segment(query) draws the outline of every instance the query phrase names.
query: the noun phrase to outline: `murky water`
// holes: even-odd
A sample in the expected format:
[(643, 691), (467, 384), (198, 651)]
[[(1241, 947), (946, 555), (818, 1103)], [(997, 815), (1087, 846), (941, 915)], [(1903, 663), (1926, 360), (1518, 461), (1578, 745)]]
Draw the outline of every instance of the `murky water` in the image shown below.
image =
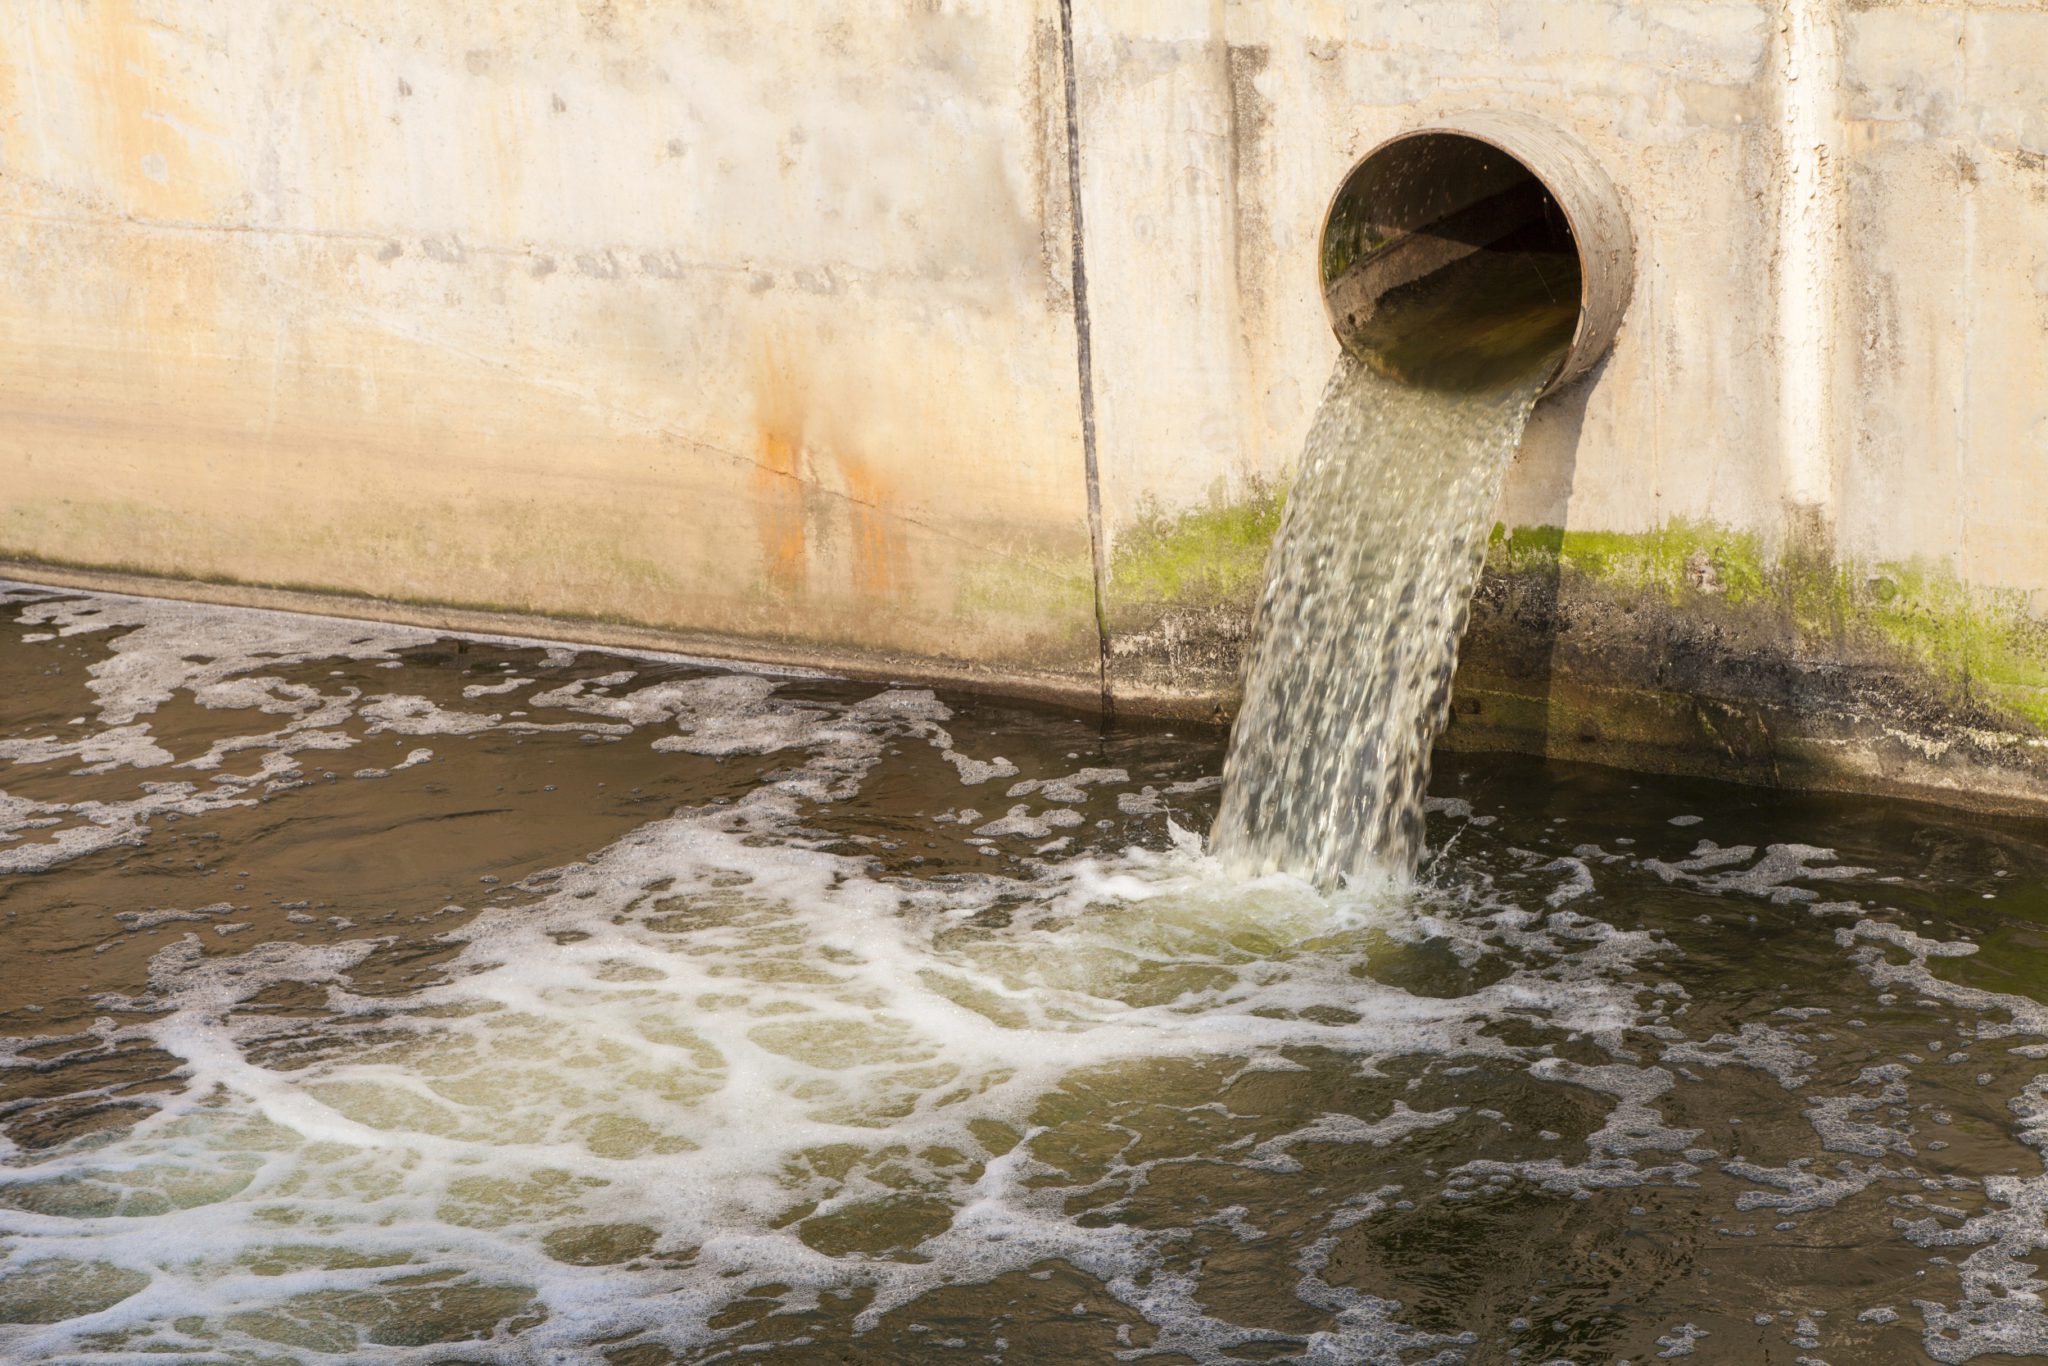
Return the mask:
[(0, 1075), (0, 1356), (10, 1361), (483, 1362), (1185, 1362), (1996, 1361), (2048, 1350), (2036, 1264), (2047, 1250), (2048, 850), (2042, 831), (1904, 805), (1798, 797), (1513, 760), (1462, 757), (1436, 776), (1417, 886), (1324, 895), (1294, 877), (1231, 878), (1189, 836), (1214, 816), (1220, 736), (1123, 727), (969, 698), (303, 619), (13, 589), (0, 605)]

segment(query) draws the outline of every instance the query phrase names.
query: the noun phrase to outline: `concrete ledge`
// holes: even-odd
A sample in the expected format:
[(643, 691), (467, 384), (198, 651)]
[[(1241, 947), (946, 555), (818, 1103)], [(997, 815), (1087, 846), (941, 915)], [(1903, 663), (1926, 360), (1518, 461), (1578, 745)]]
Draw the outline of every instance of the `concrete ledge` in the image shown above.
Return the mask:
[(694, 656), (713, 663), (810, 672), (850, 680), (927, 685), (1052, 704), (1085, 712), (1097, 712), (1102, 701), (1095, 677), (1005, 670), (971, 663), (824, 646), (662, 630), (625, 623), (483, 610), (450, 605), (410, 602), (302, 588), (153, 576), (117, 570), (0, 559), (0, 577), (37, 585), (406, 625), (444, 633)]

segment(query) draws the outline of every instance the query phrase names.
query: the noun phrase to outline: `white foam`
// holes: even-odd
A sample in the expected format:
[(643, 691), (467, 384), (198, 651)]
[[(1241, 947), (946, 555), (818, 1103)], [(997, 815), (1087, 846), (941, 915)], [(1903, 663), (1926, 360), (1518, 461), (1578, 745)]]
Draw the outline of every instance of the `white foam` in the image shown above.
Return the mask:
[(1396, 1100), (1390, 1113), (1381, 1119), (1369, 1122), (1348, 1114), (1325, 1114), (1306, 1125), (1258, 1144), (1252, 1151), (1249, 1164), (1276, 1172), (1298, 1172), (1302, 1166), (1289, 1150), (1306, 1143), (1364, 1144), (1381, 1148), (1421, 1131), (1450, 1123), (1467, 1112), (1467, 1107), (1452, 1107), (1430, 1112), (1414, 1112), (1404, 1102)]
[(152, 908), (138, 912), (116, 912), (115, 919), (128, 929), (136, 931), (153, 929), (169, 923), (192, 922), (206, 923), (220, 916), (233, 913), (236, 909), (232, 903), (224, 901), (188, 910), (172, 908)]
[[(1460, 1000), (1361, 985), (1328, 937), (1401, 910), (1329, 903), (1290, 878), (1242, 889), (1219, 878), (1190, 835), (1176, 852), (1078, 860), (1049, 870), (1005, 931), (946, 930), (1018, 885), (1002, 878), (945, 891), (876, 882), (859, 861), (779, 841), (799, 815), (792, 793), (839, 790), (893, 733), (932, 737), (929, 697), (886, 692), (818, 722), (799, 770), (733, 806), (658, 820), (561, 874), (537, 907), (485, 911), (468, 925), (452, 980), (398, 1000), (355, 1001), (344, 978), (375, 941), (318, 949), (270, 943), (211, 957), (189, 936), (156, 955), (149, 999), (123, 1003), (158, 1015), (130, 1032), (184, 1060), (185, 1091), (117, 1143), (59, 1155), (1, 1176), (0, 1227), (48, 1248), (149, 1276), (149, 1287), (117, 1306), (26, 1338), (30, 1350), (56, 1351), (75, 1334), (196, 1314), (217, 1325), (274, 1308), (292, 1287), (369, 1289), (439, 1266), (471, 1285), (529, 1285), (553, 1316), (521, 1337), (516, 1353), (565, 1349), (615, 1330), (696, 1349), (717, 1337), (708, 1321), (746, 1288), (779, 1282), (787, 1306), (856, 1285), (873, 1292), (867, 1320), (934, 1288), (1065, 1258), (1199, 1357), (1282, 1334), (1216, 1320), (1163, 1270), (1170, 1234), (1075, 1224), (1025, 1148), (991, 1151), (978, 1124), (1025, 1127), (1037, 1102), (1075, 1070), (1224, 1055), (1278, 1063), (1285, 1048), (1513, 1057), (1487, 1030), (1504, 1010), (1544, 1012), (1564, 1027), (1606, 1028), (1621, 998), (1518, 974)], [(955, 1207), (950, 1224), (916, 1244), (921, 1263), (821, 1255), (781, 1222), (794, 1205), (855, 1212), (888, 1193), (868, 1157), (840, 1177), (812, 1174), (806, 1154), (841, 1145), (887, 1158)], [(327, 984), (330, 1010), (377, 1020), (356, 1046), (337, 1025), (316, 1062), (277, 1069), (250, 1060), (273, 1025), (234, 1008), (280, 982)], [(274, 1214), (320, 1210), (324, 1237), (363, 1257), (403, 1250), (404, 1270), (313, 1271), (295, 1282), (225, 1273), (295, 1238)], [(1308, 1350), (1332, 1361), (1368, 1343), (1451, 1342), (1401, 1328), (1394, 1307), (1327, 1284), (1309, 1267), (1297, 1292), (1336, 1316)], [(540, 1250), (547, 1236), (605, 1222), (653, 1228), (657, 1247), (697, 1249), (692, 1269), (564, 1266)], [(1396, 1107), (1377, 1121), (1329, 1115), (1246, 1154), (1246, 1164), (1285, 1171), (1306, 1142), (1389, 1143), (1457, 1116)], [(59, 1200), (66, 1181), (133, 1203), (168, 1185), (202, 1194), (130, 1226), (27, 1212)], [(1247, 961), (1234, 940), (1253, 929), (1269, 941), (1318, 940), (1319, 948)], [(1354, 1023), (1324, 1023), (1299, 1014), (1338, 991), (1355, 1009)], [(916, 1155), (944, 1149), (968, 1155), (967, 1176)], [(259, 1146), (237, 1114), (262, 1117)]]
[[(0, 848), (0, 873), (42, 872), (81, 857), (116, 847), (142, 845), (152, 822), (166, 814), (197, 815), (224, 807), (252, 804), (253, 799), (236, 795), (246, 784), (238, 783), (204, 790), (191, 783), (144, 783), (141, 797), (121, 802), (86, 801), (68, 805), (28, 802), (0, 795), (0, 838), (13, 842)], [(23, 841), (19, 832), (25, 829), (48, 833), (33, 841)]]
[(84, 761), (74, 772), (86, 775), (102, 774), (124, 767), (147, 768), (169, 763), (175, 757), (152, 739), (146, 725), (139, 723), (105, 729), (69, 742), (54, 736), (0, 741), (0, 759), (24, 765), (53, 763), (64, 760)]
[(476, 714), (450, 711), (422, 697), (405, 695), (379, 695), (358, 707), (358, 716), (369, 723), (367, 735), (390, 733), (409, 736), (450, 735), (470, 735), (495, 728), (503, 718), (498, 714)]
[(1809, 1079), (1816, 1057), (1799, 1046), (1805, 1040), (1789, 1032), (1754, 1023), (1744, 1023), (1736, 1034), (1718, 1033), (1704, 1042), (1682, 1041), (1665, 1048), (1661, 1059), (1668, 1063), (1690, 1063), (1712, 1067), (1740, 1065), (1768, 1073), (1786, 1090), (1800, 1089)]
[(1673, 862), (1646, 859), (1642, 865), (1668, 882), (1689, 883), (1711, 894), (1738, 893), (1762, 897), (1780, 905), (1818, 901), (1819, 893), (1793, 884), (1795, 880), (1849, 880), (1871, 875), (1875, 870), (1825, 862), (1836, 858), (1832, 849), (1793, 843), (1770, 845), (1752, 867), (1737, 871), (1714, 871), (1747, 861), (1756, 853), (1752, 846), (1721, 847), (1703, 840), (1689, 859)]
[(461, 692), (465, 700), (474, 700), (481, 697), (507, 694), (534, 683), (535, 679), (528, 677), (511, 677), (494, 684), (474, 684), (465, 686)]
[(54, 624), (62, 637), (118, 630), (107, 657), (89, 667), (89, 687), (98, 700), (99, 717), (106, 725), (121, 726), (152, 713), (179, 690), (199, 690), (225, 681), (262, 661), (271, 667), (328, 659), (382, 660), (398, 650), (428, 644), (436, 637), (416, 629), (302, 615), (241, 609), (230, 610), (188, 603), (105, 594), (84, 594), (34, 602), (20, 613), (21, 621)]

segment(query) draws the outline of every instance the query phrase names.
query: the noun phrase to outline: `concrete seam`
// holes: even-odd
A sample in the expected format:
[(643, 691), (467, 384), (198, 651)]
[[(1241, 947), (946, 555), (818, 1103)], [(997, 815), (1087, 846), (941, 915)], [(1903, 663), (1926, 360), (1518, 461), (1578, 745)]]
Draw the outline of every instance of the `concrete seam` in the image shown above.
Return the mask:
[(1080, 175), (1078, 93), (1073, 30), (1072, 0), (1060, 0), (1059, 7), (1063, 64), (1071, 238), (1072, 283), (1080, 412), (1092, 563), (1095, 619), (1098, 630), (1100, 698), (1105, 721), (1115, 715), (1109, 668), (1110, 638), (1107, 620), (1107, 562), (1101, 499), (1092, 367), (1092, 352), (1084, 242), (1083, 196)]

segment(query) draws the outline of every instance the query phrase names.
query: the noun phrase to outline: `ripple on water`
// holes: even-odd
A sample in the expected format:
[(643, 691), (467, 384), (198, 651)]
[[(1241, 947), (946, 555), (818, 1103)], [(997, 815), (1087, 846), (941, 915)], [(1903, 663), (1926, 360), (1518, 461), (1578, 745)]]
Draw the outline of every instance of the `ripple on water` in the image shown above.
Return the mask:
[[(2010, 833), (1957, 821), (1943, 838), (2002, 864), (1996, 911), (1975, 887), (1931, 891), (1874, 804), (1798, 810), (1694, 784), (1666, 799), (1593, 772), (1462, 760), (1434, 814), (1437, 856), (1416, 888), (1325, 896), (1292, 877), (1225, 877), (1192, 834), (1214, 807), (1215, 742), (1139, 729), (1106, 738), (1062, 717), (894, 690), (391, 631), (143, 602), (14, 592), (0, 629), (53, 637), (0, 652), (1, 670), (46, 649), (63, 668), (0, 731), (39, 797), (0, 808), (17, 866), (44, 872), (6, 888), (8, 925), (39, 973), (14, 979), (1, 1054), (0, 1348), (13, 1358), (705, 1361), (740, 1347), (914, 1361), (954, 1352), (1020, 1361), (1164, 1358), (1390, 1362), (1818, 1352), (1837, 1362), (2048, 1351), (2031, 1266), (2048, 1240), (2038, 1160), (2043, 1008), (2001, 974), (2042, 904), (2039, 851)], [(222, 722), (195, 747), (171, 724), (190, 703)], [(1853, 848), (1800, 841), (1832, 822)]]

